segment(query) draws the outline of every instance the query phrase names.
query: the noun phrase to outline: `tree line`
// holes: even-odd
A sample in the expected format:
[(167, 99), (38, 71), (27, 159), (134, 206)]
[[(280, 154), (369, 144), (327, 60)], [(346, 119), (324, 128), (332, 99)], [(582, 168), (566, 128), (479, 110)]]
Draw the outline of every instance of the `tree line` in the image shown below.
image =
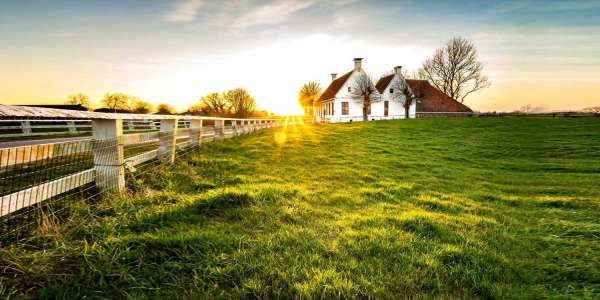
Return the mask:
[[(235, 88), (221, 93), (217, 92), (212, 92), (202, 96), (198, 102), (188, 107), (184, 114), (204, 115), (208, 116), (231, 117), (241, 117), (239, 118), (265, 116), (270, 114), (265, 111), (257, 111), (255, 98), (248, 91), (242, 88)], [(151, 103), (134, 96), (121, 93), (106, 93), (100, 103), (102, 107), (96, 111), (146, 114), (150, 113), (165, 114), (171, 114), (175, 113), (175, 109), (168, 104), (159, 104), (155, 106)], [(81, 105), (89, 109), (91, 106), (90, 98), (86, 95), (82, 93), (76, 93), (68, 96), (67, 104), (77, 105)]]

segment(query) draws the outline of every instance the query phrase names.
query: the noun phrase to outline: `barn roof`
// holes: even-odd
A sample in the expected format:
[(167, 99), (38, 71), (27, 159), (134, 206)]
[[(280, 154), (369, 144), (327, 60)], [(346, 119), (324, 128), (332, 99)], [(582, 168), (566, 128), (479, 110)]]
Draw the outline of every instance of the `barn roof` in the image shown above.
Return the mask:
[(325, 91), (323, 92), (318, 100), (318, 102), (320, 102), (334, 98), (337, 93), (349, 78), (352, 75), (353, 71), (351, 71), (332, 81)]
[(417, 102), (417, 112), (473, 112), (470, 108), (450, 97), (433, 86), (426, 80), (409, 80), (406, 81), (415, 96), (421, 100)]

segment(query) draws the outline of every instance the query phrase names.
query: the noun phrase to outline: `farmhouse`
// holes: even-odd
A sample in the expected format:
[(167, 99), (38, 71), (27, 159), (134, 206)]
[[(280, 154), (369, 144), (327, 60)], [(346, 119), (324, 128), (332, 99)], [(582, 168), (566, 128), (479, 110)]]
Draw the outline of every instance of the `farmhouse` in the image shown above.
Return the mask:
[(355, 58), (353, 70), (338, 78), (336, 73), (332, 74), (332, 81), (314, 105), (314, 117), (317, 122), (338, 122), (363, 121), (363, 110), (365, 108), (368, 120), (415, 118), (426, 116), (449, 115), (471, 115), (473, 110), (448, 96), (424, 80), (406, 80), (401, 73), (401, 66), (397, 66), (391, 74), (381, 77), (373, 87), (370, 97), (370, 103), (364, 105), (365, 100), (356, 94), (356, 80), (365, 75), (362, 66), (362, 58)]

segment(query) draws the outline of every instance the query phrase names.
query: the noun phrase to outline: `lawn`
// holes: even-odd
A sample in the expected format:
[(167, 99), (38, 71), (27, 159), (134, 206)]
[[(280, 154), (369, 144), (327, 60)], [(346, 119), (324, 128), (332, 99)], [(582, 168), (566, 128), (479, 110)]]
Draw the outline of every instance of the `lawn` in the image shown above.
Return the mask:
[(170, 166), (153, 167), (128, 179), (130, 192), (91, 203), (77, 202), (70, 209), (71, 217), (55, 229), (0, 249), (0, 296), (27, 296), (37, 298), (373, 298), (600, 298), (600, 119), (457, 118), (295, 126), (268, 130), (204, 146)]

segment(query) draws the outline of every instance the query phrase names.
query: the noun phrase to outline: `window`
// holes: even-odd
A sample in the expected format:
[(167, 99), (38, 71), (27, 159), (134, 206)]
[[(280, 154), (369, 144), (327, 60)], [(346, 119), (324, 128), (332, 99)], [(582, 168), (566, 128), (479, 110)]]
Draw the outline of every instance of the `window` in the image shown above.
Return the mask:
[(394, 89), (392, 88), (390, 88), (389, 92), (392, 93), (394, 92)]
[(349, 102), (342, 102), (342, 115), (349, 115)]
[(371, 103), (369, 103), (367, 107), (367, 115), (370, 115), (371, 113)]
[(350, 86), (348, 86), (348, 92), (352, 92), (352, 90)]
[(335, 115), (334, 102), (332, 102), (331, 105), (331, 115)]

